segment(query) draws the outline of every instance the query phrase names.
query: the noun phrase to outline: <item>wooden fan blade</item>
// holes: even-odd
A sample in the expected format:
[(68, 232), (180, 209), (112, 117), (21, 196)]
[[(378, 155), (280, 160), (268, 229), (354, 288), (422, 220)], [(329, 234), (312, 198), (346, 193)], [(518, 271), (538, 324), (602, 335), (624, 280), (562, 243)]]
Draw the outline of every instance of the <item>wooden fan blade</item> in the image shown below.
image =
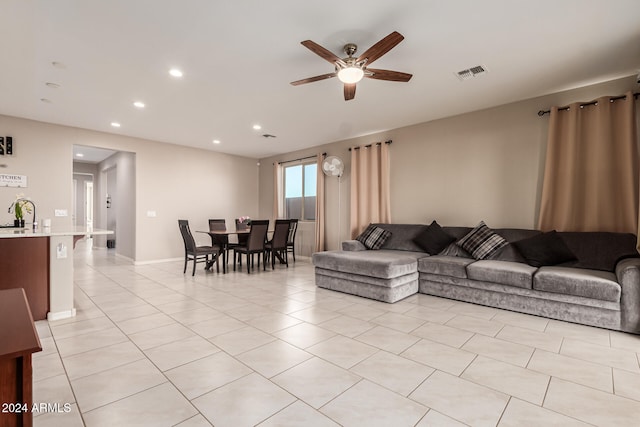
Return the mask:
[(345, 102), (349, 100), (354, 99), (356, 90), (356, 85), (357, 84), (354, 83), (350, 84), (344, 84), (344, 94)]
[(389, 51), (405, 38), (398, 32), (395, 31), (390, 34), (375, 44), (370, 48), (358, 57), (356, 63), (367, 59), (366, 65), (369, 65)]
[(383, 80), (403, 82), (408, 82), (412, 78), (412, 74), (395, 71), (376, 69), (367, 68), (366, 71), (372, 73), (371, 75), (365, 73), (365, 77), (374, 79)]
[(337, 56), (325, 48), (314, 42), (310, 40), (306, 40), (301, 42), (302, 45), (306, 47), (313, 52), (327, 61), (333, 64), (337, 62), (343, 63), (342, 59)]
[(319, 81), (326, 79), (328, 79), (336, 76), (337, 75), (334, 71), (333, 73), (329, 73), (312, 77), (303, 79), (296, 81), (290, 83), (290, 84), (295, 86), (308, 83)]

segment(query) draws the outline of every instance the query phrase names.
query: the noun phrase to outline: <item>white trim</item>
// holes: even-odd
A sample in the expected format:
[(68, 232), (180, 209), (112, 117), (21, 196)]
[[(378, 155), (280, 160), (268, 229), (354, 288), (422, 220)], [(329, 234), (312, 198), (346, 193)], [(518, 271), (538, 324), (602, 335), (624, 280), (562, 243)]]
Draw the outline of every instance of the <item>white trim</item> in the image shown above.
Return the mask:
[(47, 315), (47, 319), (48, 321), (52, 321), (75, 317), (76, 315), (76, 310), (77, 309), (73, 308), (70, 310), (68, 310), (56, 312), (48, 312)]
[(116, 252), (115, 256), (118, 258), (121, 258), (129, 262), (134, 263), (134, 260), (131, 258), (123, 255)]

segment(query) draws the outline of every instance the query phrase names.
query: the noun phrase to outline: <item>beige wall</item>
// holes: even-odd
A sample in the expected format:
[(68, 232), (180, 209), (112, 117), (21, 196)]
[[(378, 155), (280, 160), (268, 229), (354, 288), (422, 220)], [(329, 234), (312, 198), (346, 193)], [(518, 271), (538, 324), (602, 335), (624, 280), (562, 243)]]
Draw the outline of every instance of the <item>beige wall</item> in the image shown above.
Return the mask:
[[(637, 88), (634, 76), (597, 85), (554, 94), (511, 104), (325, 145), (306, 150), (261, 160), (260, 181), (260, 216), (271, 217), (273, 192), (272, 165), (274, 161), (283, 161), (323, 152), (345, 159), (346, 171), (340, 182), (341, 198), (340, 213), (338, 217), (338, 179), (326, 178), (326, 240), (328, 249), (336, 249), (340, 241), (348, 238), (350, 170), (350, 158), (349, 147), (378, 141), (393, 140), (390, 150), (392, 221), (399, 223), (427, 223), (434, 219), (443, 225), (460, 225), (473, 226), (483, 219), (490, 227), (510, 227), (535, 228), (543, 174), (548, 116), (538, 117), (538, 110), (579, 101), (588, 101), (603, 95), (617, 95)], [(338, 237), (338, 225), (342, 231)]]
[[(189, 219), (193, 230), (208, 229), (207, 219), (211, 217), (226, 218), (228, 222), (241, 215), (256, 217), (258, 213), (258, 170), (256, 160), (174, 145), (4, 116), (0, 116), (0, 134), (14, 136), (14, 156), (0, 157), (0, 164), (7, 164), (0, 173), (28, 175), (28, 188), (20, 189), (1, 187), (0, 192), (0, 223), (13, 219), (5, 210), (20, 191), (37, 203), (38, 218), (51, 218), (53, 227), (71, 227), (72, 193), (72, 148), (74, 144), (99, 147), (135, 153), (135, 206), (132, 210), (135, 220), (135, 261), (142, 262), (183, 257), (184, 251), (177, 225), (177, 218)], [(54, 209), (68, 209), (69, 217), (54, 217)], [(208, 236), (196, 234), (199, 244), (211, 243)], [(149, 210), (156, 210), (157, 218), (146, 217)]]
[[(174, 145), (4, 116), (0, 116), (0, 134), (14, 137), (14, 155), (0, 157), (1, 173), (28, 175), (29, 187), (24, 189), (0, 187), (0, 223), (8, 222), (13, 218), (4, 210), (15, 198), (16, 193), (22, 193), (36, 201), (38, 218), (51, 218), (54, 227), (71, 226), (71, 216), (54, 218), (54, 208), (72, 210), (72, 145), (77, 144), (135, 153), (135, 208), (130, 211), (135, 218), (134, 260), (141, 262), (183, 257), (182, 243), (175, 223), (178, 218), (189, 219), (194, 230), (207, 229), (207, 219), (213, 217), (226, 218), (229, 224), (238, 216), (271, 218), (273, 192), (272, 163), (324, 152), (342, 157), (348, 167), (340, 182), (333, 177), (326, 180), (327, 248), (336, 249), (340, 240), (348, 238), (350, 167), (349, 146), (392, 139), (391, 160), (392, 221), (425, 223), (435, 218), (443, 225), (473, 225), (482, 219), (494, 227), (535, 227), (538, 207), (548, 116), (541, 118), (536, 115), (537, 110), (578, 101), (587, 101), (602, 95), (614, 95), (636, 89), (635, 78), (630, 77), (610, 82), (435, 121), (329, 144), (262, 160), (259, 167), (256, 160)], [(301, 224), (298, 239), (307, 248), (313, 247), (313, 223)], [(208, 243), (208, 236), (196, 234), (199, 243)], [(147, 217), (147, 211), (156, 211), (157, 218)]]

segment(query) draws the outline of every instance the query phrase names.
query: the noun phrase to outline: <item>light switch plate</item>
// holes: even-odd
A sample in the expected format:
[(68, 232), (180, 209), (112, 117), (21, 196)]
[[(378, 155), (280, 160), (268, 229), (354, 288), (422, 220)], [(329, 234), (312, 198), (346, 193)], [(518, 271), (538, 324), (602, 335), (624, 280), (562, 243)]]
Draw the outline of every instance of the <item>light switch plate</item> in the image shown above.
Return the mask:
[(58, 217), (64, 217), (68, 216), (68, 211), (65, 209), (55, 209), (55, 216)]
[(57, 245), (56, 250), (56, 258), (59, 259), (63, 259), (67, 258), (67, 246), (62, 243), (61, 243)]

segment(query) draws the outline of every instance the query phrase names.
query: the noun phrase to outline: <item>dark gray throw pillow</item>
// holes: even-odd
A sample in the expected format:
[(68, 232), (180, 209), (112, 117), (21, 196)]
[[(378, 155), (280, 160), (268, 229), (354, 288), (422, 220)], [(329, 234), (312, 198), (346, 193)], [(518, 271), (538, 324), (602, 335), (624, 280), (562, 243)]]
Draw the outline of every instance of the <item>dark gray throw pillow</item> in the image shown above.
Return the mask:
[(445, 232), (439, 224), (434, 220), (430, 225), (424, 228), (413, 240), (418, 246), (431, 255), (435, 255), (439, 253), (443, 250), (450, 244), (456, 240), (454, 237)]
[(367, 249), (376, 250), (380, 249), (382, 246), (391, 235), (391, 232), (383, 229), (383, 228), (370, 224), (360, 235), (355, 238), (363, 244)]
[(577, 260), (576, 256), (568, 247), (564, 241), (555, 230), (544, 233), (525, 239), (514, 242), (513, 244), (526, 260), (529, 265), (536, 267), (554, 265)]

